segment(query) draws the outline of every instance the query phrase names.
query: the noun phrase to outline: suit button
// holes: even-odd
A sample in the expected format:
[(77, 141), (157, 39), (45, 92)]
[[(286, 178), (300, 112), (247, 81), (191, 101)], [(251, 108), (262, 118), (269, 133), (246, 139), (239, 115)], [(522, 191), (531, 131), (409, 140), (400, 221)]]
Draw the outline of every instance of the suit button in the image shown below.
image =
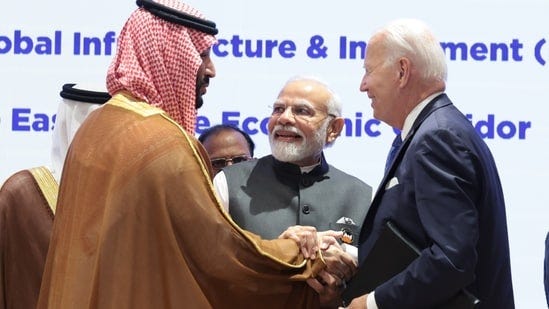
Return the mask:
[(302, 178), (301, 182), (304, 187), (308, 187), (312, 185), (313, 183), (312, 179), (308, 178)]
[(304, 205), (302, 209), (302, 211), (304, 214), (308, 214), (310, 213), (310, 209), (309, 205)]

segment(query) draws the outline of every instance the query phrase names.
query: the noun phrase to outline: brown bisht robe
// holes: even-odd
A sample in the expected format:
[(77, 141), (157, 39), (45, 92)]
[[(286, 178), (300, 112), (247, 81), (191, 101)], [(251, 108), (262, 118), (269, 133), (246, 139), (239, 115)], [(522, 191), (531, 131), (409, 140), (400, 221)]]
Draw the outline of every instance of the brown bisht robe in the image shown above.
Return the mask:
[(312, 262), (303, 259), (294, 240), (264, 240), (239, 228), (222, 209), (211, 185), (211, 171), (206, 153), (195, 138), (186, 133), (161, 110), (136, 100), (126, 93), (118, 93), (102, 108), (91, 114), (76, 134), (66, 159), (52, 238), (40, 294), (39, 308), (318, 308), (318, 296), (304, 281), (326, 265), (320, 258)]
[(37, 303), (53, 222), (58, 185), (50, 172), (45, 166), (31, 169), (19, 171), (7, 179), (0, 190), (0, 308), (35, 308)]

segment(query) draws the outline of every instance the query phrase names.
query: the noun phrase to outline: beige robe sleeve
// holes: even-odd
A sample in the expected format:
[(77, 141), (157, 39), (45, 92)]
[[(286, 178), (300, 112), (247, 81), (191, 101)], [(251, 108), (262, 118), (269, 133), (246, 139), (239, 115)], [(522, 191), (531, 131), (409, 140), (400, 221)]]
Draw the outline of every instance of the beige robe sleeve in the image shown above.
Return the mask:
[(211, 174), (204, 151), (194, 137), (189, 136), (164, 115), (147, 111), (137, 112), (121, 101), (108, 104), (84, 123), (74, 140), (68, 155), (61, 186), (56, 219), (39, 301), (39, 308), (299, 308), (318, 308), (318, 295), (303, 282), (325, 266), (320, 258), (313, 262), (303, 259), (295, 243), (290, 240), (262, 240), (258, 236), (242, 230), (222, 210), (211, 184)]

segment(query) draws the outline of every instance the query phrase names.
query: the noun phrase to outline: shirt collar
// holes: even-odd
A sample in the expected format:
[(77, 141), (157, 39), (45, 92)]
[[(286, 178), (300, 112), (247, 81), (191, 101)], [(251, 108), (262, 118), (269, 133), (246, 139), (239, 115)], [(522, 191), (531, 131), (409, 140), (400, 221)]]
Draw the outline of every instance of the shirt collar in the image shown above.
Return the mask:
[(404, 123), (403, 128), (401, 131), (401, 136), (402, 140), (404, 140), (410, 131), (413, 124), (421, 112), (429, 102), (437, 96), (443, 93), (444, 92), (437, 92), (432, 94), (426, 98), (413, 108), (412, 110), (407, 116)]
[(320, 165), (320, 159), (319, 162), (313, 165), (300, 167), (301, 171), (301, 173), (308, 173), (313, 170), (316, 166)]
[(317, 175), (323, 175), (328, 172), (328, 165), (326, 161), (323, 152), (321, 155), (320, 162), (316, 164), (309, 166), (304, 167), (300, 167), (297, 165), (287, 162), (283, 162), (276, 159), (271, 155), (275, 166), (275, 170), (280, 172), (287, 173), (295, 175), (308, 175), (312, 176)]

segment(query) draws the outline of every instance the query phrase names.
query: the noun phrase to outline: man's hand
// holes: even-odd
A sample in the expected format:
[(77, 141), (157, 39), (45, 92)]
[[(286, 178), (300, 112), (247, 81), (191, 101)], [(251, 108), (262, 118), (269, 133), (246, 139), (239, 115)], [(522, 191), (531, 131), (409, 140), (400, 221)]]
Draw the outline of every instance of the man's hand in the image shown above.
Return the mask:
[(322, 251), (323, 258), (327, 266), (326, 269), (319, 272), (317, 277), (307, 280), (308, 285), (312, 288), (319, 294), (320, 298), (321, 307), (325, 307), (336, 308), (341, 302), (340, 297), (346, 283), (356, 271), (357, 265), (354, 258), (347, 253), (346, 254), (336, 242), (336, 244), (331, 245), (326, 249)]
[(315, 259), (318, 250), (326, 250), (331, 246), (335, 246), (341, 249), (337, 240), (341, 238), (344, 232), (329, 230), (321, 232), (317, 232), (315, 227), (309, 226), (301, 226), (297, 225), (288, 228), (277, 238), (292, 239), (297, 243), (300, 248), (302, 253), (305, 258)]
[(341, 294), (344, 281), (330, 274), (327, 271), (323, 270), (319, 272), (316, 278), (308, 279), (307, 281), (308, 285), (316, 291), (319, 295), (321, 308), (334, 308), (338, 306), (341, 302)]
[(352, 256), (345, 252), (338, 246), (331, 246), (327, 249), (322, 251), (323, 258), (327, 266), (326, 271), (333, 276), (335, 276), (340, 279), (347, 281), (354, 275), (357, 270), (358, 265), (356, 261)]
[(299, 225), (290, 227), (277, 238), (292, 239), (296, 242), (305, 258), (315, 259), (317, 252), (319, 249), (319, 241), (317, 232), (315, 227), (309, 226), (300, 226)]
[(366, 301), (367, 299), (368, 294), (365, 294), (365, 295), (358, 297), (352, 300), (350, 304), (345, 308), (348, 309), (367, 309)]
[(328, 231), (323, 231), (317, 233), (320, 245), (320, 249), (322, 250), (326, 250), (331, 246), (335, 246), (341, 249), (342, 249), (338, 241), (343, 236), (343, 232), (341, 231), (327, 230)]

